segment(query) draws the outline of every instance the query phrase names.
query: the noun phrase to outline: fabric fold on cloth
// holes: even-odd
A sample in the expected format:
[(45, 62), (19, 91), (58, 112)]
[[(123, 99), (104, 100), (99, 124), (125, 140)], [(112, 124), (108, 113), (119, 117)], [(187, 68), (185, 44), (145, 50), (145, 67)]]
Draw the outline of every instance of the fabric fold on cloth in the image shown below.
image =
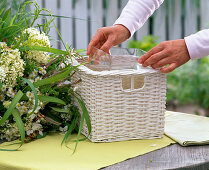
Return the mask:
[(167, 111), (165, 115), (165, 134), (183, 146), (196, 145), (202, 145), (209, 144), (209, 118), (207, 117), (200, 116), (189, 114), (184, 113)]

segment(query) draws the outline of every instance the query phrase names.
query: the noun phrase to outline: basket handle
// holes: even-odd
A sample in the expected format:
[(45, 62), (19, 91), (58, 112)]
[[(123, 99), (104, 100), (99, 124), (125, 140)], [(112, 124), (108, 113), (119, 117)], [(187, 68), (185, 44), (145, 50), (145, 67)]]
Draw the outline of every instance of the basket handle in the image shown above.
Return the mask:
[(128, 76), (123, 76), (121, 79), (121, 87), (122, 91), (126, 92), (139, 91), (143, 90), (145, 86), (146, 82), (146, 76), (144, 75), (132, 75)]

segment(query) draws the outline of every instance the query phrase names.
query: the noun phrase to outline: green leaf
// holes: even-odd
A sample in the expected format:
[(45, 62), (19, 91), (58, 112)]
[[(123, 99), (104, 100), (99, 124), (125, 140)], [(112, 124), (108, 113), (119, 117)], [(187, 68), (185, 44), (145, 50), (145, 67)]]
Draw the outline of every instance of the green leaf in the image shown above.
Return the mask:
[(2, 19), (4, 21), (5, 21), (11, 18), (11, 9), (10, 9), (6, 10), (6, 11), (3, 16)]
[(33, 114), (36, 109), (38, 105), (38, 99), (37, 92), (33, 84), (30, 80), (23, 78), (21, 79), (26, 82), (30, 87), (34, 94), (35, 102), (35, 104), (33, 110), (30, 114)]
[(16, 105), (22, 97), (23, 95), (22, 91), (19, 90), (17, 94), (16, 94), (9, 107), (0, 121), (0, 126), (6, 121), (13, 112), (14, 108), (15, 110)]
[(58, 54), (68, 55), (70, 53), (67, 51), (65, 51), (58, 49), (47, 47), (33, 46), (26, 46), (24, 47), (20, 47), (20, 49), (18, 50), (23, 51), (34, 50), (38, 51), (42, 51), (51, 53)]
[(74, 129), (75, 129), (77, 121), (78, 121), (78, 116), (75, 116), (70, 126), (68, 126), (68, 130), (63, 139), (61, 145), (65, 142), (67, 141), (71, 134)]
[(85, 104), (80, 98), (76, 97), (82, 110), (84, 116), (88, 129), (88, 137), (90, 134), (92, 129), (91, 128), (91, 123), (88, 111), (85, 105)]
[(76, 144), (74, 149), (73, 153), (75, 153), (79, 140), (81, 133), (82, 128), (84, 123), (84, 114), (82, 114), (80, 123), (79, 130), (77, 136)]
[(0, 15), (1, 16), (5, 9), (4, 7), (2, 10), (1, 8)]
[(17, 148), (15, 149), (1, 149), (0, 147), (0, 151), (16, 151), (23, 145), (25, 138), (25, 136), (24, 123), (23, 123), (19, 113), (17, 109), (14, 109), (12, 112), (12, 114), (15, 120), (17, 125), (20, 132), (21, 138), (21, 142), (19, 143), (15, 143), (10, 145), (19, 144), (21, 145)]
[(20, 148), (24, 142), (25, 138), (25, 136), (24, 123), (23, 123), (19, 113), (17, 109), (14, 109), (13, 112), (14, 113), (12, 113), (17, 125), (20, 132), (21, 138), (21, 143), (19, 147)]
[(43, 136), (42, 137), (39, 133), (37, 136), (37, 140), (38, 139), (44, 138), (47, 134), (47, 132), (43, 132)]
[(58, 98), (49, 96), (46, 96), (38, 95), (38, 99), (41, 101), (48, 102), (56, 103), (66, 105), (66, 103), (62, 100)]
[(2, 83), (0, 81), (0, 90), (2, 87)]
[[(53, 119), (53, 118), (46, 116), (45, 115), (45, 120), (50, 123), (55, 125), (60, 126), (62, 123)], [(54, 115), (54, 117), (55, 117), (55, 116)]]
[(49, 84), (53, 84), (62, 80), (68, 77), (74, 69), (80, 66), (79, 64), (78, 66), (70, 67), (67, 68), (67, 70), (56, 75), (48, 78), (43, 79), (34, 83), (34, 86), (37, 87)]
[(69, 110), (64, 109), (60, 108), (51, 107), (54, 111), (62, 113), (69, 113)]

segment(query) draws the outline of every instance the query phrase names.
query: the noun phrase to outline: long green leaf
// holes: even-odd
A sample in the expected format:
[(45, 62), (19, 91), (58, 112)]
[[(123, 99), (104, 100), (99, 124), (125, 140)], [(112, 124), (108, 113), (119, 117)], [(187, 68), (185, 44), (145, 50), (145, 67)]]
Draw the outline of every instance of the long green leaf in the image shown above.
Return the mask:
[(91, 128), (91, 123), (87, 108), (86, 108), (85, 104), (80, 98), (76, 97), (82, 110), (84, 116), (88, 129), (88, 137), (90, 134), (92, 129)]
[(9, 107), (0, 121), (0, 126), (7, 120), (12, 113), (14, 109), (16, 106), (16, 105), (22, 97), (23, 95), (22, 91), (19, 90), (17, 94), (16, 94)]
[(49, 96), (46, 96), (38, 95), (38, 99), (41, 101), (47, 102), (51, 102), (65, 105), (67, 104), (62, 100), (58, 98)]
[(21, 79), (26, 82), (30, 87), (34, 94), (35, 102), (35, 104), (33, 110), (30, 114), (33, 114), (36, 109), (38, 105), (38, 99), (37, 92), (33, 84), (30, 80), (23, 78)]
[(34, 86), (37, 87), (49, 84), (53, 84), (62, 80), (68, 77), (74, 69), (80, 66), (79, 64), (78, 66), (70, 67), (65, 71), (58, 74), (54, 76), (47, 78), (41, 80), (34, 83)]
[(79, 130), (77, 136), (76, 144), (74, 149), (73, 153), (75, 153), (79, 140), (81, 133), (82, 128), (84, 123), (84, 114), (82, 114), (80, 123)]
[(33, 46), (26, 46), (24, 47), (20, 47), (19, 50), (22, 51), (34, 50), (47, 52), (51, 53), (58, 54), (68, 55), (70, 53), (67, 51), (65, 51), (58, 49), (47, 47)]
[(69, 113), (69, 110), (64, 109), (60, 108), (51, 107), (54, 111), (62, 113)]
[(71, 134), (74, 129), (75, 129), (77, 121), (78, 121), (78, 116), (75, 116), (71, 124), (68, 129), (68, 130), (63, 139), (61, 145), (63, 145), (63, 143), (67, 141)]
[(24, 123), (23, 123), (19, 113), (17, 109), (14, 109), (13, 112), (14, 113), (12, 113), (17, 125), (20, 132), (21, 138), (21, 143), (19, 147), (20, 148), (24, 142), (25, 138), (25, 136)]
[(0, 151), (16, 151), (23, 145), (25, 138), (25, 136), (24, 123), (23, 123), (19, 113), (17, 109), (14, 109), (12, 112), (12, 114), (15, 120), (19, 130), (21, 136), (21, 140), (20, 144), (18, 141), (18, 143), (11, 144), (9, 145), (19, 144), (21, 145), (17, 148), (15, 149), (1, 149), (0, 147)]

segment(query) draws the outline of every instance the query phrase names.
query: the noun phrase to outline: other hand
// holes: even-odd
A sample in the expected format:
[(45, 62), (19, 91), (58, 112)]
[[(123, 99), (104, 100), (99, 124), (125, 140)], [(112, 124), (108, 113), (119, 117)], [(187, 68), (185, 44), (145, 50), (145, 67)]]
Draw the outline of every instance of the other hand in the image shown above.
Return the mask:
[[(178, 39), (180, 40), (176, 40), (166, 41), (161, 43), (146, 53), (141, 57), (140, 56), (139, 63), (140, 63), (145, 67), (150, 66), (155, 69), (160, 67), (160, 71), (164, 73), (167, 73), (173, 71), (173, 70), (189, 61), (190, 59), (189, 53), (184, 39)], [(165, 66), (168, 65), (167, 67), (162, 67)]]

